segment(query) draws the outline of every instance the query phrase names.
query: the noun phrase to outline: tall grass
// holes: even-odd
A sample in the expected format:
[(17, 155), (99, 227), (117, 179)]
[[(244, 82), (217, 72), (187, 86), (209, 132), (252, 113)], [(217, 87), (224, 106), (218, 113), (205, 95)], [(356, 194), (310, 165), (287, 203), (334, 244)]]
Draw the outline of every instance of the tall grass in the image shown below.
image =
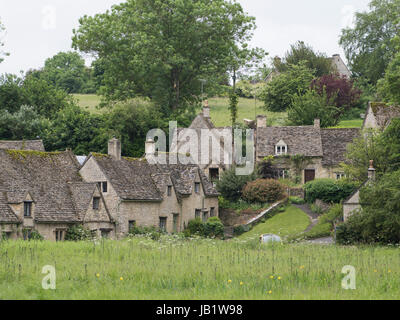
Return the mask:
[[(78, 243), (66, 242), (62, 243), (13, 241), (0, 243), (0, 299), (232, 299), (237, 300), (252, 299), (400, 299), (399, 283), (400, 265), (400, 254), (398, 248), (349, 247), (321, 246), (299, 244), (293, 245), (260, 245), (254, 238), (246, 241), (236, 240), (227, 242), (215, 240), (184, 240), (172, 237), (166, 237), (157, 242), (144, 238), (135, 238), (123, 241), (83, 242)], [(355, 266), (357, 273), (357, 289), (348, 291), (341, 288), (342, 268), (345, 264)], [(40, 287), (44, 275), (40, 273), (44, 265), (56, 266), (57, 290), (45, 290)]]

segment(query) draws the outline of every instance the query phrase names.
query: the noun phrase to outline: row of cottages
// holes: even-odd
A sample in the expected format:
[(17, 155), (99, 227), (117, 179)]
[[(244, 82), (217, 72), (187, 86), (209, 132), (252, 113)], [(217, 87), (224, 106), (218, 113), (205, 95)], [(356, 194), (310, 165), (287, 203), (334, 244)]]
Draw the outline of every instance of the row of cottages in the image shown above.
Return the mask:
[[(345, 156), (347, 145), (353, 142), (354, 139), (360, 136), (360, 129), (355, 128), (333, 129), (322, 129), (320, 126), (320, 120), (316, 119), (314, 125), (310, 126), (294, 126), (272, 127), (267, 126), (267, 116), (259, 115), (255, 121), (248, 120), (247, 123), (255, 129), (255, 156), (256, 162), (262, 162), (267, 156), (272, 156), (281, 159), (278, 163), (279, 178), (287, 178), (290, 173), (290, 163), (286, 162), (284, 156), (302, 155), (306, 157), (308, 164), (302, 173), (302, 184), (318, 178), (328, 178), (339, 179), (345, 176), (340, 164), (345, 161)], [(223, 153), (224, 140), (219, 141), (221, 148), (221, 163), (213, 161), (210, 150), (210, 156), (209, 163), (200, 167), (204, 173), (211, 181), (217, 180), (223, 171), (229, 168), (232, 158), (228, 158), (229, 162), (226, 161), (227, 157)], [(233, 132), (231, 127), (216, 128), (212, 122), (210, 116), (210, 108), (206, 102), (202, 113), (199, 114), (192, 123), (189, 129), (194, 129), (198, 131), (204, 129), (217, 129), (217, 133), (227, 129)], [(178, 148), (173, 144), (173, 150), (179, 152), (186, 151), (181, 148), (189, 143), (185, 141), (185, 131), (181, 127), (178, 131)], [(198, 141), (199, 153), (201, 153), (200, 146), (204, 147), (204, 141)]]
[[(74, 225), (83, 225), (99, 237), (120, 238), (126, 235), (133, 226), (157, 227), (169, 233), (182, 231), (190, 220), (197, 218), (205, 220), (211, 216), (218, 216), (218, 193), (199, 167), (194, 165), (149, 165), (145, 159), (134, 159), (121, 157), (121, 143), (115, 139), (109, 141), (109, 151), (107, 155), (91, 153), (82, 166), (71, 151), (49, 153), (39, 150), (30, 150), (0, 149), (0, 233), (9, 239), (29, 238), (33, 230), (37, 231), (47, 240), (60, 241), (64, 240), (68, 228)], [(146, 146), (149, 151), (154, 149), (150, 142)]]
[[(200, 168), (196, 165), (168, 164), (149, 164), (145, 158), (129, 158), (121, 156), (121, 144), (119, 140), (113, 139), (109, 142), (108, 155), (91, 153), (79, 171), (84, 181), (96, 183), (101, 187), (101, 191), (111, 215), (116, 220), (116, 234), (119, 238), (127, 233), (135, 226), (155, 226), (170, 233), (183, 231), (191, 219), (199, 218), (205, 221), (210, 217), (218, 215), (218, 193)], [(155, 148), (153, 141), (146, 141), (146, 156), (153, 155)]]

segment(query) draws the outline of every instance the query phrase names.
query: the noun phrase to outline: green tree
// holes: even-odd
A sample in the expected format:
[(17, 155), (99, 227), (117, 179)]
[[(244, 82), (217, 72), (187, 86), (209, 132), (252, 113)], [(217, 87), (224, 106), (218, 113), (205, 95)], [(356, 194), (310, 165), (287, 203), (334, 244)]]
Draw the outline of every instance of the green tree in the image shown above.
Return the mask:
[(288, 111), (288, 120), (293, 125), (314, 125), (314, 119), (321, 119), (321, 127), (325, 128), (337, 125), (340, 119), (339, 109), (335, 106), (334, 99), (328, 99), (325, 92), (321, 95), (313, 90), (309, 90), (303, 95), (295, 95), (291, 106)]
[(29, 106), (21, 106), (17, 112), (11, 113), (7, 110), (0, 112), (0, 139), (9, 140), (23, 140), (36, 139), (43, 136), (50, 124), (48, 121), (39, 116), (33, 107)]
[(104, 152), (107, 146), (107, 142), (110, 135), (107, 135), (105, 118), (97, 115), (93, 115), (86, 111), (75, 105), (70, 105), (59, 111), (58, 111), (53, 120), (44, 137), (45, 148), (49, 151), (61, 151), (67, 148), (71, 148), (74, 153), (80, 155), (86, 155), (90, 152)]
[(74, 31), (73, 47), (87, 53), (93, 54), (101, 59), (105, 68), (102, 94), (109, 99), (119, 100), (133, 97), (139, 95), (151, 98), (164, 108), (165, 113), (198, 101), (201, 88), (200, 79), (207, 79), (209, 87), (220, 82), (231, 68), (234, 57), (233, 52), (240, 52), (252, 37), (252, 32), (255, 28), (255, 19), (246, 14), (239, 3), (221, 0), (190, 0), (186, 1), (164, 0), (156, 0), (142, 1), (129, 0), (126, 2), (115, 6), (108, 12), (91, 17), (85, 16), (80, 19), (80, 27)]
[(382, 100), (386, 102), (396, 104), (400, 104), (400, 53), (397, 53), (394, 59), (390, 63), (386, 71), (384, 79), (379, 80), (378, 85), (378, 93)]
[(0, 110), (5, 111), (12, 113), (18, 110), (25, 102), (22, 90), (23, 80), (19, 77), (15, 75), (9, 74), (4, 74), (0, 76)]
[(239, 98), (236, 92), (232, 91), (229, 96), (229, 109), (231, 116), (232, 127), (233, 126), (234, 126), (237, 120), (238, 114), (238, 106)]
[(340, 40), (340, 44), (344, 49), (348, 61), (349, 61), (352, 72), (358, 76), (365, 77), (374, 84), (383, 77), (388, 64), (399, 50), (400, 34), (400, 0), (373, 0), (370, 4), (370, 10), (366, 12), (356, 13), (355, 27), (343, 29)]
[(288, 65), (298, 65), (303, 62), (305, 62), (305, 66), (311, 70), (315, 70), (315, 76), (320, 77), (323, 75), (328, 74), (334, 72), (331, 60), (330, 61), (325, 53), (315, 52), (311, 46), (306, 44), (302, 41), (299, 41), (292, 45), (289, 51), (287, 52), (283, 61), (276, 59), (274, 61), (274, 66), (276, 70), (280, 72), (284, 72), (288, 70)]
[(266, 88), (263, 91), (260, 98), (264, 101), (264, 108), (269, 111), (277, 112), (281, 112), (289, 109), (292, 105), (293, 100), (295, 96), (304, 94), (308, 89), (314, 77), (314, 72), (306, 67), (303, 61), (300, 65), (288, 65), (287, 71), (273, 78), (273, 80), (267, 84)]

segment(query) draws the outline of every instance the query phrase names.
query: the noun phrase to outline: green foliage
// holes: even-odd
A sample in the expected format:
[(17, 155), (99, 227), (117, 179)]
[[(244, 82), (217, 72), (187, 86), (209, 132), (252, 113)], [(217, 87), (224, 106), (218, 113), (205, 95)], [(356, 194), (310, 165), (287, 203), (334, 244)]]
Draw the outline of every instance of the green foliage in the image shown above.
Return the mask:
[(285, 187), (279, 181), (272, 179), (258, 179), (254, 181), (247, 183), (243, 190), (242, 195), (244, 199), (250, 202), (255, 203), (253, 202), (260, 203), (273, 203), (284, 198), (286, 194), (285, 193)]
[(204, 225), (203, 221), (199, 218), (195, 218), (197, 219), (191, 220), (189, 221), (186, 230), (189, 232), (185, 235), (193, 236), (194, 235), (202, 235), (204, 231)]
[(356, 188), (355, 184), (342, 179), (336, 181), (332, 179), (316, 179), (316, 180), (309, 182), (304, 186), (306, 194), (305, 200), (309, 203), (314, 203), (317, 199), (321, 200), (326, 203), (339, 203), (345, 199), (349, 196), (354, 192)]
[(293, 100), (296, 95), (302, 95), (307, 91), (310, 86), (310, 84), (314, 77), (314, 71), (306, 67), (304, 63), (297, 65), (288, 65), (287, 70), (272, 79), (267, 85), (260, 98), (264, 101), (264, 105), (265, 109), (274, 112), (287, 110), (292, 106)]
[(90, 230), (81, 225), (74, 225), (70, 227), (69, 227), (66, 233), (65, 237), (65, 241), (83, 241), (92, 239), (92, 235)]
[(224, 226), (221, 221), (218, 217), (210, 217), (204, 225), (203, 230), (203, 236), (209, 238), (222, 238), (224, 235)]
[(73, 47), (87, 53), (94, 53), (101, 58), (104, 74), (102, 92), (108, 99), (121, 100), (139, 95), (152, 98), (158, 105), (162, 106), (165, 113), (178, 108), (183, 108), (197, 101), (201, 90), (200, 79), (207, 79), (207, 87), (211, 90), (225, 79), (227, 71), (236, 70), (243, 64), (243, 56), (247, 62), (253, 52), (246, 46), (252, 37), (252, 32), (255, 28), (255, 19), (246, 14), (239, 3), (221, 0), (180, 1), (170, 0), (162, 1), (158, 0), (140, 1), (129, 0), (102, 14), (98, 14), (93, 17), (85, 16), (80, 19), (80, 27), (74, 31)]
[(377, 176), (396, 170), (400, 168), (400, 119), (392, 119), (390, 124), (384, 132), (369, 130), (361, 137), (355, 140), (353, 144), (349, 145), (346, 155), (347, 160), (345, 164), (342, 165), (348, 177), (361, 183), (367, 179), (367, 169), (369, 166), (369, 161), (373, 160)]
[(290, 50), (287, 52), (283, 61), (275, 60), (276, 63), (274, 65), (277, 71), (284, 72), (288, 70), (288, 65), (298, 65), (304, 63), (307, 68), (311, 70), (315, 70), (315, 76), (319, 77), (326, 74), (329, 74), (334, 71), (330, 60), (324, 53), (315, 52), (311, 46), (306, 44), (302, 41), (299, 41), (292, 45), (291, 44)]
[(156, 241), (160, 240), (161, 236), (161, 232), (155, 227), (154, 226), (150, 227), (142, 226), (134, 226), (132, 230), (129, 231), (129, 235), (132, 236), (144, 236)]
[(245, 210), (251, 210), (256, 211), (264, 209), (268, 209), (269, 205), (270, 204), (260, 203), (252, 203), (245, 201), (242, 199), (240, 199), (236, 201), (229, 201), (222, 197), (219, 197), (219, 208), (236, 210), (235, 211), (239, 214)]
[(36, 111), (34, 107), (26, 106), (22, 106), (15, 113), (11, 113), (7, 110), (0, 113), (0, 135), (1, 139), (12, 140), (24, 140), (35, 139), (40, 136), (41, 138), (45, 131), (50, 125), (49, 121), (39, 116)]
[(293, 125), (313, 125), (315, 119), (321, 119), (321, 127), (324, 128), (335, 126), (340, 122), (340, 114), (332, 99), (328, 99), (325, 92), (321, 95), (313, 90), (308, 90), (302, 95), (294, 95), (291, 106), (288, 111), (288, 120)]
[(217, 189), (220, 194), (226, 199), (230, 201), (234, 202), (240, 199), (242, 195), (242, 191), (244, 186), (250, 181), (252, 181), (256, 178), (256, 174), (254, 173), (248, 176), (244, 176), (236, 175), (235, 167), (225, 171), (222, 175), (220, 181), (217, 181)]
[(50, 127), (43, 138), (45, 146), (47, 151), (64, 150), (71, 147), (75, 154), (82, 155), (88, 154), (91, 152), (99, 152), (106, 151), (108, 138), (111, 138), (111, 134), (107, 134), (106, 128), (106, 121), (105, 116), (93, 115), (77, 106), (71, 105), (61, 110), (55, 115)]
[(383, 79), (379, 80), (378, 85), (378, 92), (379, 96), (383, 101), (394, 104), (400, 105), (400, 51), (393, 59), (389, 64), (386, 70), (385, 75)]
[(229, 109), (231, 117), (232, 126), (234, 126), (237, 120), (238, 114), (238, 107), (239, 99), (238, 95), (234, 92), (231, 92), (229, 98)]
[(367, 78), (372, 84), (376, 84), (379, 79), (382, 78), (389, 63), (393, 57), (399, 50), (400, 41), (398, 27), (400, 20), (400, 0), (372, 0), (370, 3), (370, 10), (360, 13), (356, 13), (356, 19), (354, 27), (352, 27), (342, 30), (340, 44), (344, 49), (346, 57), (350, 64), (351, 69), (354, 74)]
[(69, 93), (81, 93), (85, 82), (89, 81), (88, 76), (90, 76), (90, 69), (89, 73), (86, 71), (85, 62), (78, 52), (69, 52), (60, 52), (51, 58), (47, 59), (45, 62), (44, 68), (35, 72), (35, 75), (55, 87)]
[(400, 243), (400, 222), (399, 218), (400, 210), (400, 170), (385, 175), (375, 183), (371, 183), (362, 188), (360, 194), (360, 201), (362, 204), (362, 211), (350, 217), (348, 221), (342, 225), (338, 237), (339, 243), (347, 244), (350, 243), (368, 243), (391, 244), (396, 244)]
[(256, 97), (258, 98), (261, 94), (265, 87), (265, 85), (264, 81), (262, 81), (266, 78), (264, 76), (262, 80), (260, 80), (261, 82), (252, 83), (251, 81), (247, 80), (243, 80), (239, 81), (236, 85), (236, 93), (237, 93), (239, 97), (244, 98), (253, 99)]
[(29, 240), (30, 241), (43, 241), (44, 239), (44, 237), (36, 230), (28, 229), (24, 229), (22, 230), (23, 236), (24, 238)]
[(301, 198), (293, 196), (289, 197), (289, 202), (293, 204), (299, 204), (297, 205), (305, 204), (305, 200)]
[(145, 142), (148, 131), (157, 128), (166, 129), (168, 124), (167, 121), (162, 121), (162, 116), (158, 108), (153, 103), (137, 99), (135, 99), (117, 104), (110, 113), (107, 120), (107, 127), (110, 128), (110, 133), (115, 136), (121, 139), (123, 155), (134, 157), (141, 157), (144, 153)]

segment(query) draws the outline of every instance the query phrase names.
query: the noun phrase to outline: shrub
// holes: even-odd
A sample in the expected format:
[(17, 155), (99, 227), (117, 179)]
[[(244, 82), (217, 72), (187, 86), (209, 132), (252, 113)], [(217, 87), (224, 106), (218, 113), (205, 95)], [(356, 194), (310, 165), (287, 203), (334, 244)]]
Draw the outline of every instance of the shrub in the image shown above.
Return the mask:
[(285, 188), (279, 181), (271, 179), (259, 179), (249, 183), (244, 187), (242, 195), (244, 199), (250, 202), (255, 203), (272, 203), (281, 200), (285, 197)]
[(251, 225), (246, 225), (248, 226), (243, 225), (239, 225), (239, 226), (234, 227), (234, 235), (236, 236), (240, 236), (242, 234), (251, 230)]
[(236, 175), (235, 167), (231, 169), (226, 171), (221, 175), (221, 180), (217, 182), (217, 189), (220, 194), (226, 199), (230, 201), (236, 201), (240, 199), (242, 195), (243, 188), (249, 181), (253, 181), (256, 177), (254, 173), (248, 176), (242, 176)]
[(153, 226), (149, 227), (143, 226), (133, 226), (135, 227), (131, 229), (129, 233), (131, 236), (135, 236), (140, 235), (149, 237), (154, 240), (159, 240), (161, 236), (161, 233)]
[(212, 217), (208, 219), (208, 221), (204, 224), (203, 229), (203, 236), (208, 237), (221, 237), (221, 239), (224, 235), (224, 226), (221, 221), (218, 217)]
[[(30, 240), (34, 240), (43, 241), (44, 239), (44, 238), (38, 231), (29, 229), (24, 229), (22, 230), (24, 237), (25, 238), (29, 238), (29, 241)], [(29, 237), (28, 236), (29, 233)]]
[(65, 238), (66, 241), (80, 241), (89, 240), (92, 238), (92, 234), (90, 230), (86, 228), (81, 225), (74, 225), (69, 228), (66, 233)]
[(300, 205), (305, 203), (305, 200), (299, 197), (298, 197), (293, 196), (289, 198), (290, 203), (295, 204), (296, 204)]
[(349, 196), (355, 191), (356, 187), (354, 183), (341, 180), (336, 181), (331, 179), (318, 179), (307, 183), (304, 188), (305, 188), (306, 194), (305, 200), (309, 203), (314, 203), (317, 199), (321, 200), (326, 203), (339, 203), (345, 199)]
[(199, 218), (195, 218), (197, 219), (191, 220), (189, 222), (187, 228), (188, 231), (189, 229), (189, 235), (203, 235), (204, 225), (201, 219)]

